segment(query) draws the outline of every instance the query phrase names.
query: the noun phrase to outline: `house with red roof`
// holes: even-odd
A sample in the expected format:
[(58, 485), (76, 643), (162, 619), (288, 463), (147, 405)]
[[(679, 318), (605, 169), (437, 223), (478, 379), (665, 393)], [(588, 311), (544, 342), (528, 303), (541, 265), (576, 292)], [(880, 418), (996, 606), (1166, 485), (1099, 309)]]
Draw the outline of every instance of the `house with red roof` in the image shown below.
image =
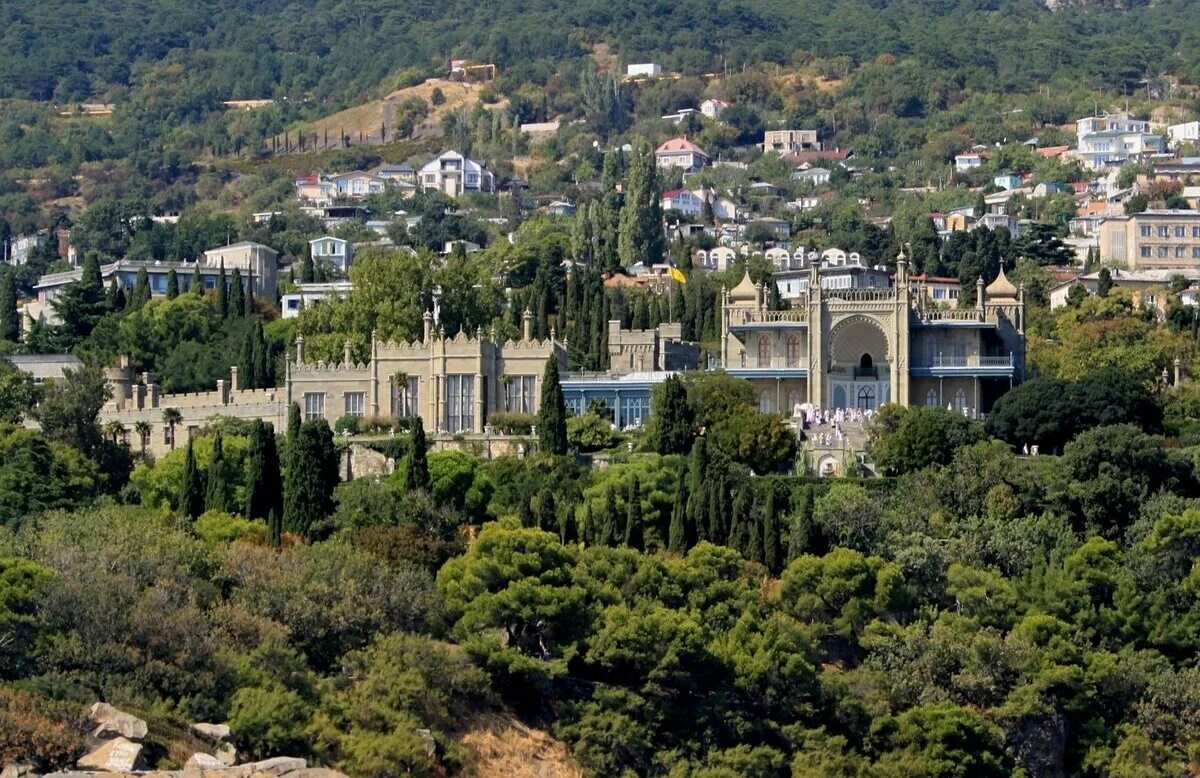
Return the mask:
[(657, 168), (679, 168), (685, 171), (694, 171), (708, 165), (710, 161), (709, 156), (698, 146), (685, 137), (678, 137), (666, 141), (655, 150)]

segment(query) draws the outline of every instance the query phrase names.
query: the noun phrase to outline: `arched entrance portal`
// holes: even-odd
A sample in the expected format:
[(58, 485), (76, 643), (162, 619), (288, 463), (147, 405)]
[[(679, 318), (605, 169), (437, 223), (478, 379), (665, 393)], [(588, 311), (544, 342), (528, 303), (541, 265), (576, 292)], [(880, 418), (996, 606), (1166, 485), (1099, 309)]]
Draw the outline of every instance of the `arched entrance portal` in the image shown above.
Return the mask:
[(890, 382), (890, 368), (894, 352), (883, 321), (876, 317), (867, 315), (854, 315), (839, 322), (830, 330), (828, 352), (831, 357), (828, 373), (826, 395), (833, 408), (872, 410), (889, 401), (891, 391)]

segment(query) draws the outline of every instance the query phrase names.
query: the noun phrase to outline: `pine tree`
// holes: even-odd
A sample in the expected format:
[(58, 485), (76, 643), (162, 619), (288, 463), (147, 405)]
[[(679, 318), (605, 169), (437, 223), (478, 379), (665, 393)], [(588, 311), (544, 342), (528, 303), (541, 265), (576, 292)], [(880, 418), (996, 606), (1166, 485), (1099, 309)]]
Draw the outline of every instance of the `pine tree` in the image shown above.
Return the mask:
[(222, 318), (227, 318), (229, 315), (229, 292), (225, 270), (224, 260), (222, 260), (220, 266), (217, 282), (217, 308), (219, 313)]
[(281, 498), (283, 490), (279, 457), (273, 427), (261, 420), (255, 420), (252, 425), (247, 461), (246, 496), (246, 517), (253, 519), (267, 519), (272, 516), (282, 516)]
[(205, 497), (205, 511), (231, 512), (232, 507), (230, 503), (229, 486), (225, 471), (226, 465), (223, 454), (223, 442), (222, 433), (218, 430), (215, 436), (208, 469)]
[(640, 550), (644, 549), (643, 524), (643, 515), (640, 490), (640, 483), (636, 474), (631, 482), (627, 498), (626, 519), (624, 530), (624, 546)]
[(200, 271), (200, 264), (198, 260), (194, 265), (194, 267), (189, 291), (196, 296), (204, 296), (204, 289), (203, 280)]
[(668, 536), (668, 549), (674, 553), (685, 554), (690, 547), (687, 510), (688, 494), (686, 472), (681, 469), (678, 477), (675, 498), (672, 510)]
[(186, 451), (182, 486), (179, 501), (179, 509), (185, 517), (194, 520), (204, 512), (205, 496), (205, 491), (204, 479), (197, 466), (194, 450), (193, 443), (190, 439)]
[(777, 499), (774, 482), (768, 482), (766, 490), (763, 514), (763, 530), (762, 534), (763, 564), (773, 573), (778, 572), (780, 568), (781, 556), (780, 541), (776, 512), (777, 508), (776, 503)]
[(421, 416), (415, 416), (412, 422), (409, 451), (405, 461), (404, 486), (406, 490), (411, 491), (419, 489), (429, 490), (431, 483), (427, 457), (427, 442)]
[(240, 268), (234, 268), (231, 278), (231, 284), (229, 296), (229, 312), (231, 316), (239, 318), (244, 318), (245, 314), (245, 299), (243, 281)]
[(166, 288), (166, 299), (173, 300), (177, 298), (179, 294), (179, 287), (178, 276), (175, 268), (170, 268), (168, 274)]
[(567, 451), (566, 409), (560, 381), (557, 359), (552, 356), (547, 360), (542, 384), (539, 409), (537, 415), (538, 433), (541, 450), (551, 454), (564, 455)]
[(17, 310), (17, 297), (13, 270), (5, 270), (0, 276), (0, 337), (9, 342), (14, 343), (19, 340), (20, 332), (20, 323)]
[(787, 564), (789, 565), (806, 553), (809, 533), (811, 528), (810, 515), (812, 508), (813, 495), (811, 486), (807, 486), (801, 494), (800, 504), (794, 514), (789, 533), (787, 555)]
[(272, 508), (267, 519), (268, 531), (268, 542), (271, 548), (279, 548), (282, 544), (282, 526), (281, 513), (274, 508)]
[(151, 298), (151, 292), (149, 282), (148, 273), (145, 267), (140, 267), (137, 273), (134, 287), (130, 296), (129, 305), (132, 310), (137, 310), (147, 303)]

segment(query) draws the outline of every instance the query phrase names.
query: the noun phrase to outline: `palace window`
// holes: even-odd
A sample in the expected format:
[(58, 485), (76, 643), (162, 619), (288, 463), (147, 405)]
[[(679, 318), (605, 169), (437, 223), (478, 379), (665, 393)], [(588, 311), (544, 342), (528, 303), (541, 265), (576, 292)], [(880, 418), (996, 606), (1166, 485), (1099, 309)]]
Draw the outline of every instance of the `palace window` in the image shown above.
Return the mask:
[(306, 420), (312, 420), (324, 418), (324, 407), (325, 395), (322, 391), (317, 393), (304, 393), (304, 411)]
[(875, 408), (876, 396), (874, 387), (869, 385), (860, 387), (857, 397), (857, 408), (861, 410), (870, 410)]
[(467, 374), (446, 376), (446, 428), (450, 433), (471, 432), (474, 427), (474, 376)]
[(771, 357), (771, 340), (769, 336), (764, 335), (759, 338), (758, 349), (758, 367), (763, 368), (770, 367)]
[(967, 395), (965, 389), (960, 388), (955, 391), (953, 402), (954, 410), (961, 412), (967, 408)]
[(798, 367), (800, 362), (800, 343), (799, 338), (795, 336), (790, 336), (787, 342), (787, 366), (793, 368)]
[(932, 388), (927, 391), (925, 406), (939, 406), (940, 402), (937, 390)]
[(365, 414), (365, 392), (349, 392), (344, 395), (345, 401), (345, 414), (362, 418)]
[(533, 414), (535, 406), (536, 376), (527, 375), (525, 376), (511, 376), (505, 389), (506, 395), (506, 410), (510, 412)]
[(419, 379), (415, 377), (407, 377), (402, 386), (399, 382), (392, 380), (392, 417), (413, 417), (419, 415), (418, 409), (419, 405)]

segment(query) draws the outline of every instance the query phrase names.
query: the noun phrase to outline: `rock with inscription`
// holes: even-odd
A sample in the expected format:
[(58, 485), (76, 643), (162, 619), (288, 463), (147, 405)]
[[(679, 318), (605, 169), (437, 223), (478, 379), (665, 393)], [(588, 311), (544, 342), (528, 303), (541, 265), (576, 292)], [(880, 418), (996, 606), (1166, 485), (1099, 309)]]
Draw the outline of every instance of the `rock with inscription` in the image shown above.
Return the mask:
[(121, 737), (134, 740), (144, 739), (148, 733), (147, 725), (144, 721), (130, 714), (120, 711), (108, 703), (98, 702), (91, 707), (88, 719), (97, 725), (92, 734), (94, 738), (103, 739)]
[(104, 743), (93, 751), (80, 758), (77, 763), (77, 768), (105, 772), (118, 772), (127, 773), (140, 769), (142, 765), (142, 745), (122, 737), (118, 737)]
[(188, 759), (184, 766), (184, 771), (197, 770), (209, 770), (220, 769), (226, 767), (215, 757), (205, 753), (197, 753)]
[(223, 724), (201, 723), (193, 723), (191, 727), (192, 732), (199, 737), (214, 742), (219, 742), (229, 740), (231, 735), (231, 731), (228, 725)]
[(307, 764), (304, 759), (288, 757), (277, 757), (249, 764), (252, 774), (266, 774), (280, 776), (306, 768)]

